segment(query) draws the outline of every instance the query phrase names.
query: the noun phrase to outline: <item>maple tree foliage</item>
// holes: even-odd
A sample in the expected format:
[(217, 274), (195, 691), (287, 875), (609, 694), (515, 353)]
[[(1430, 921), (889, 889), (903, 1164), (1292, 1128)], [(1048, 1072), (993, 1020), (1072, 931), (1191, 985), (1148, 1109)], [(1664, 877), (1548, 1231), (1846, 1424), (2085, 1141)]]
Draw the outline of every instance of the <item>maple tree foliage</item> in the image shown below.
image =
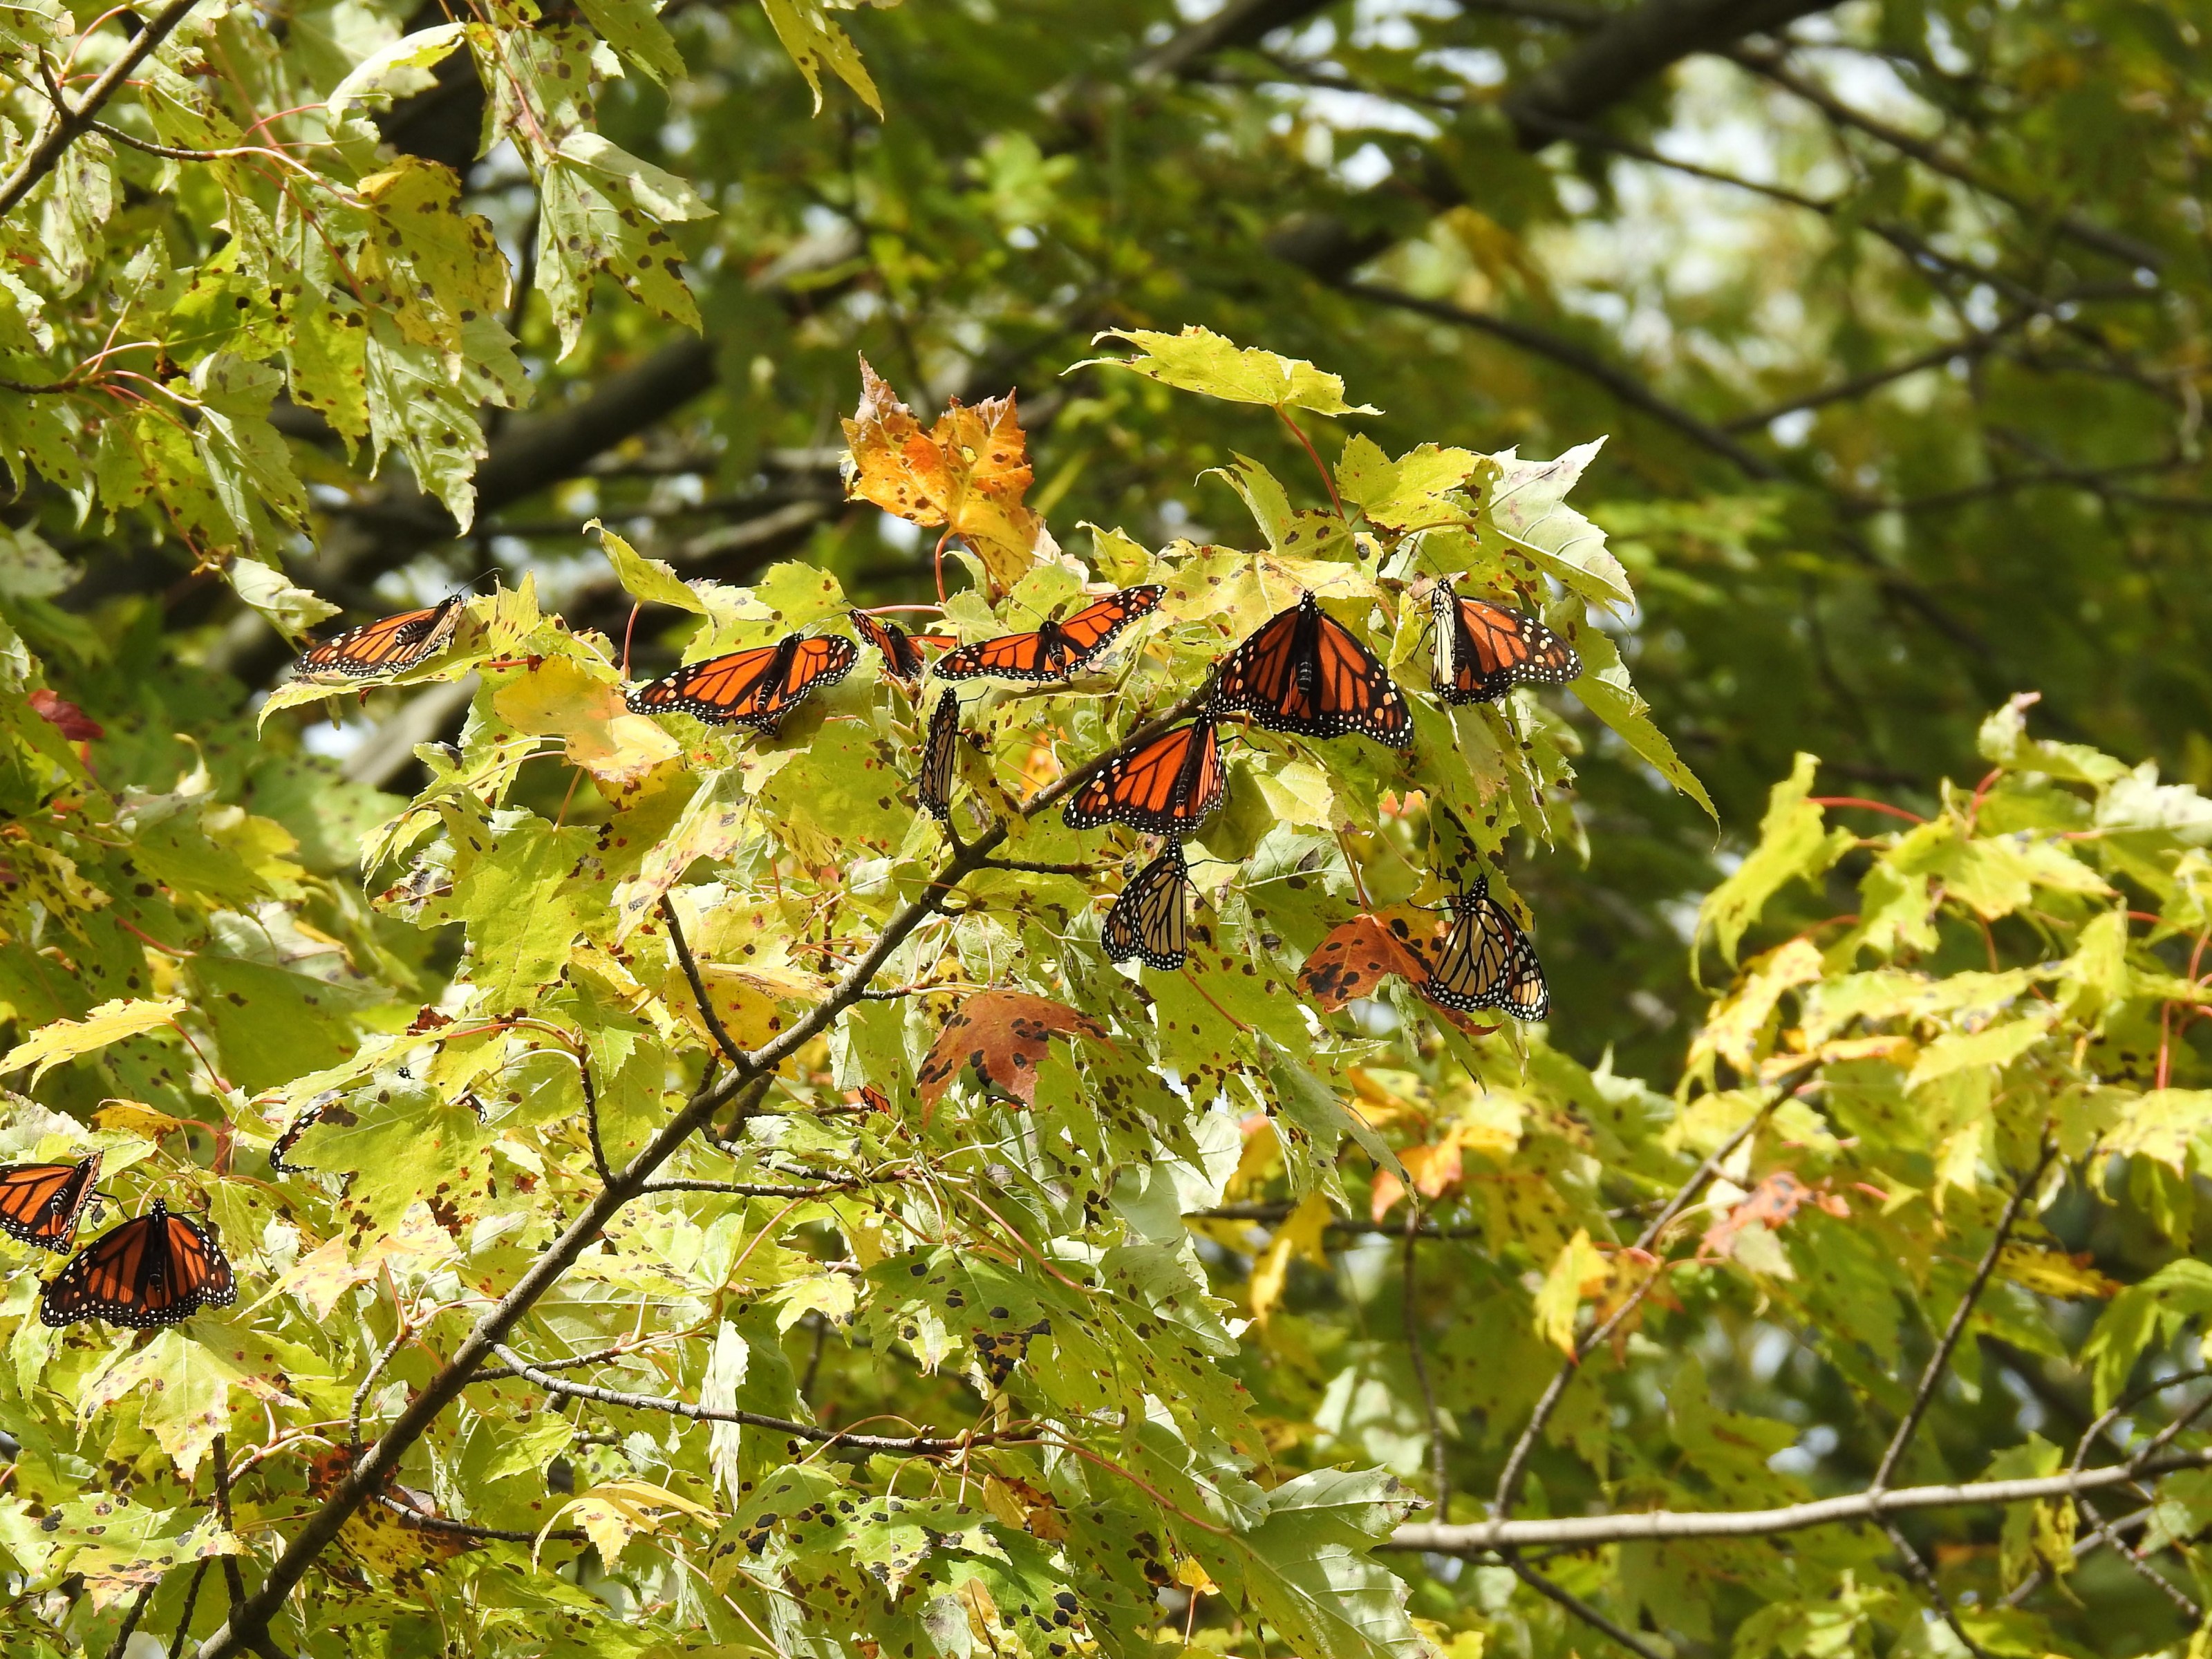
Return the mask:
[[(10, 1654), (1071, 1656), (2187, 1653), (2206, 1644), (2205, 939), (2203, 690), (2172, 645), (2198, 623), (2199, 420), (2201, 22), (2183, 8), (1231, 4), (1200, 18), (1139, 2), (975, 11), (668, 6), (70, 6), (0, 10), (0, 443), (16, 490), (0, 531), (0, 1160), (88, 1173), (74, 1251), (162, 1206), (220, 1241), (237, 1293), (155, 1328), (41, 1319), (61, 1254), (0, 1242), (8, 1383), (0, 1389), (0, 1638)], [(1206, 711), (1215, 665), (1306, 592), (1405, 692), (1406, 750), (1219, 719), (1225, 795), (1177, 855), (1181, 969), (1112, 963), (1104, 918), (1158, 843), (1060, 810), (1108, 756)], [(845, 647), (859, 605), (969, 646), (1155, 586), (1159, 600), (1064, 678), (960, 684), (940, 822), (915, 791), (938, 687)], [(1572, 647), (1573, 681), (1454, 708), (1431, 693), (1435, 579), (1527, 611)], [(756, 733), (641, 710), (626, 694), (670, 669), (799, 635), (857, 665)], [(1557, 981), (1545, 1024), (1426, 997), (1455, 902), (1480, 872)], [(451, 600), (381, 672), (284, 678), (310, 629)], [(1753, 131), (1773, 176), (1730, 172)]]

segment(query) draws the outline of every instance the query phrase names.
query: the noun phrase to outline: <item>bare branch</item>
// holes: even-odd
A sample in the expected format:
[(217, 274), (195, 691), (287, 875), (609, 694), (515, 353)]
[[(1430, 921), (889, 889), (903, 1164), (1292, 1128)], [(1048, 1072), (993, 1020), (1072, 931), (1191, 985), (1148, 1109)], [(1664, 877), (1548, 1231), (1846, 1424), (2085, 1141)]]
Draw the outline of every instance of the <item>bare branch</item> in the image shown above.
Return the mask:
[(1278, 28), (1289, 27), (1328, 9), (1332, 0), (1232, 0), (1206, 18), (1180, 31), (1142, 59), (1136, 67), (1135, 76), (1139, 82), (1168, 80), (1190, 73), (1206, 58), (1230, 47), (1251, 46)]
[(1893, 1520), (1885, 1516), (1879, 1523), (1913, 1578), (1918, 1582), (1947, 1626), (1975, 1659), (1992, 1659), (1987, 1650), (1978, 1644), (1962, 1626), (1948, 1597), (1944, 1593), (1933, 1571)]
[(57, 105), (55, 120), (33, 143), (16, 169), (0, 186), (0, 217), (5, 217), (57, 166), (68, 149), (91, 127), (97, 114), (195, 7), (198, 0), (173, 0), (150, 20), (74, 106)]
[(1650, 1511), (1451, 1524), (1411, 1522), (1400, 1526), (1384, 1547), (1465, 1557), (1485, 1557), (1518, 1548), (1554, 1546), (1580, 1548), (1615, 1542), (1732, 1537), (1765, 1538), (1826, 1525), (1880, 1520), (1886, 1516), (1929, 1509), (1993, 1505), (2078, 1496), (2180, 1470), (2212, 1468), (2212, 1447), (2167, 1454), (2140, 1469), (2117, 1465), (2039, 1477), (1867, 1491), (1778, 1508), (1730, 1511)]

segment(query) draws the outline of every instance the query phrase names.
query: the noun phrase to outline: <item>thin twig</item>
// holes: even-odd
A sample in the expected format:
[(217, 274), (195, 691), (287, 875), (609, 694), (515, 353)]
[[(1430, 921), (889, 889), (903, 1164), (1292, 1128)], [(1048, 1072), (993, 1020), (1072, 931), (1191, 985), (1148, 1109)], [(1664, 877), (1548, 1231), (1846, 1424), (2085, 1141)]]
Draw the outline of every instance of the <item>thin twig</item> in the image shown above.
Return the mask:
[(2056, 1154), (2056, 1146), (2046, 1138), (2034, 1169), (2011, 1193), (1984, 1255), (1922, 1374), (1909, 1408), (1898, 1425), (1873, 1476), (1869, 1489), (1877, 1492), (1886, 1487), (1926, 1413), (1975, 1307), (1993, 1273), (2018, 1218)]
[(1880, 1526), (1911, 1576), (1920, 1585), (1948, 1628), (1975, 1659), (1992, 1659), (1987, 1650), (1976, 1642), (1961, 1624), (1951, 1601), (1942, 1589), (1933, 1571), (1893, 1521), (1886, 1516), (1880, 1519)]
[(1535, 1571), (1516, 1556), (1508, 1555), (1506, 1563), (1523, 1582), (1575, 1616), (1644, 1659), (1662, 1659), (1656, 1650), (1595, 1608)]
[(731, 1036), (712, 1004), (669, 896), (663, 895), (659, 907), (669, 931), (672, 945), (701, 1012), (702, 1018), (722, 1055), (732, 1066), (742, 1070), (747, 1066), (745, 1052)]
[(135, 75), (137, 68), (192, 11), (198, 0), (174, 0), (148, 21), (75, 106), (58, 106), (54, 122), (35, 140), (14, 173), (0, 185), (0, 217), (5, 217), (59, 162), (65, 151), (90, 127), (100, 110)]
[(158, 1579), (144, 1587), (134, 1600), (108, 1651), (108, 1659), (124, 1659), (131, 1637), (145, 1612), (158, 1585)]
[(937, 1455), (957, 1453), (972, 1447), (1013, 1440), (1027, 1443), (1035, 1437), (1026, 1432), (1009, 1431), (945, 1437), (890, 1437), (860, 1434), (731, 1408), (710, 1407), (655, 1395), (607, 1389), (554, 1377), (502, 1345), (494, 1348), (513, 1375), (532, 1382), (550, 1394), (630, 1409), (655, 1411), (697, 1421), (731, 1424), (757, 1428), (817, 1443), (843, 1445), (863, 1450)]
[[(1585, 1358), (1612, 1335), (1662, 1276), (1656, 1270), (1642, 1281), (1606, 1319), (1595, 1324), (1554, 1376), (1532, 1412), (1530, 1419), (1509, 1455), (1492, 1502), (1493, 1516), (1502, 1521), (1510, 1515), (1528, 1459)], [(1786, 1097), (1798, 1079), (1818, 1062), (1808, 1060), (1786, 1073), (1774, 1092), (1741, 1127), (1703, 1161), (1637, 1238), (1631, 1249), (1646, 1254), (1672, 1222)]]
[[(230, 1498), (230, 1480), (226, 1433), (214, 1436), (210, 1454), (218, 1519), (226, 1534), (234, 1531)], [(221, 1559), (233, 1618), (244, 1601), (244, 1587), (235, 1556), (225, 1553)]]

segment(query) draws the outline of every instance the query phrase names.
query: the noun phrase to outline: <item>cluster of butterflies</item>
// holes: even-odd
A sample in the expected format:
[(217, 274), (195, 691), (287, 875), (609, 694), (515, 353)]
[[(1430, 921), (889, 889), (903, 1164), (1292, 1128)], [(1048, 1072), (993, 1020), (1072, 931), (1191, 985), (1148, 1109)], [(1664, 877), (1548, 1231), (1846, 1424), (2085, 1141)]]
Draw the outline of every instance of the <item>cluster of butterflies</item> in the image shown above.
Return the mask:
[[(145, 1212), (105, 1232), (74, 1255), (41, 1291), (40, 1322), (55, 1328), (92, 1317), (136, 1329), (177, 1324), (201, 1308), (231, 1305), (237, 1295), (233, 1269), (208, 1224), (168, 1211), (163, 1200), (155, 1198)], [(94, 1198), (101, 1158), (96, 1152), (74, 1164), (19, 1164), (0, 1170), (0, 1231), (23, 1243), (61, 1254), (71, 1249), (80, 1219)]]
[[(1122, 823), (1164, 842), (1156, 857), (1127, 883), (1107, 916), (1102, 937), (1110, 957), (1173, 971), (1187, 959), (1183, 840), (1225, 799), (1219, 720), (1237, 713), (1265, 729), (1319, 739), (1359, 734), (1395, 749), (1410, 744), (1413, 721), (1405, 697), (1364, 643), (1306, 593), (1231, 650), (1214, 666), (1211, 693), (1195, 718), (1127, 745), (1064, 805), (1064, 821), (1079, 830)], [(1036, 683), (1068, 679), (1105, 651), (1127, 626), (1158, 608), (1165, 588), (1153, 583), (1123, 589), (1036, 629), (963, 647), (947, 635), (907, 634), (896, 624), (860, 610), (848, 612), (855, 629), (910, 696), (926, 672), (942, 683), (989, 678)], [(775, 643), (702, 659), (628, 692), (627, 707), (644, 714), (674, 711), (772, 734), (814, 690), (842, 681), (859, 660), (860, 647), (844, 636), (792, 633)], [(1459, 593), (1444, 578), (1431, 591), (1433, 690), (1448, 704), (1493, 701), (1517, 684), (1562, 684), (1582, 673), (1580, 659), (1565, 641), (1530, 616)], [(1527, 1020), (1544, 1018), (1550, 997), (1532, 944), (1481, 879), (1455, 896), (1454, 925), (1423, 993), (1442, 1006), (1465, 1012), (1498, 1008)], [(313, 647), (299, 659), (301, 673), (366, 677), (407, 671), (442, 648), (459, 621), (459, 594), (436, 606), (374, 622)], [(949, 828), (960, 710), (957, 691), (948, 683), (927, 721), (916, 787), (920, 805)], [(930, 664), (924, 647), (944, 651)]]

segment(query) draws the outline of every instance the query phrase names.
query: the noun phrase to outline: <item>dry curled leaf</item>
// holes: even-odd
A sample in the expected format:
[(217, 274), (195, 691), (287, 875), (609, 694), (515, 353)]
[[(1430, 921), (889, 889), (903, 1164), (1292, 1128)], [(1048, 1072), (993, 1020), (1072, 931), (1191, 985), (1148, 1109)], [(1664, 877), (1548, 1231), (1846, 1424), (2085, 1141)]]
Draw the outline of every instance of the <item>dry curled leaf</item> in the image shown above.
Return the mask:
[(1046, 998), (1011, 991), (986, 991), (970, 998), (949, 1018), (917, 1075), (917, 1091), (923, 1103), (933, 1105), (941, 1098), (964, 1066), (971, 1064), (986, 1084), (1018, 1097), (1025, 1105), (1034, 1103), (1036, 1070), (1052, 1035), (1080, 1035), (1109, 1042), (1105, 1030), (1097, 1022), (1071, 1008)]
[(964, 407), (956, 400), (927, 433), (912, 412), (862, 359), (863, 395), (854, 417), (842, 422), (853, 458), (848, 492), (921, 526), (945, 526), (968, 542), (1000, 590), (1012, 586), (1037, 562), (1060, 550), (1042, 518), (1023, 502), (1033, 476), (1012, 394)]

